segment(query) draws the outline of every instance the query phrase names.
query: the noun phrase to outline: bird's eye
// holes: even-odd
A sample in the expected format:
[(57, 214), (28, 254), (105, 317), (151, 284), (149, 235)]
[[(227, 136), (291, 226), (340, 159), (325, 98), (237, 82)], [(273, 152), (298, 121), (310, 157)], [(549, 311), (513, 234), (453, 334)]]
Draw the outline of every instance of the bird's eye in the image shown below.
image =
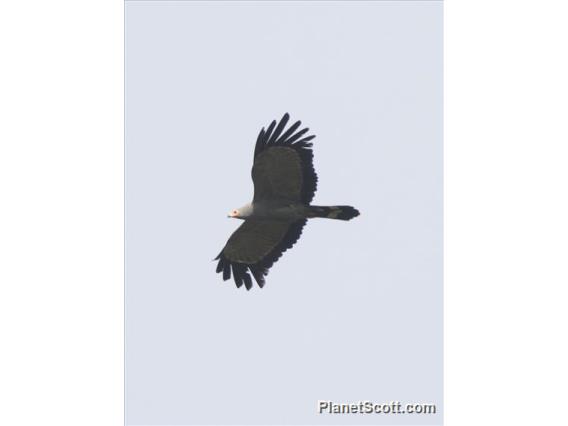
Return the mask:
[(233, 212), (234, 215), (237, 215), (238, 213), (237, 209), (236, 211), (235, 209)]

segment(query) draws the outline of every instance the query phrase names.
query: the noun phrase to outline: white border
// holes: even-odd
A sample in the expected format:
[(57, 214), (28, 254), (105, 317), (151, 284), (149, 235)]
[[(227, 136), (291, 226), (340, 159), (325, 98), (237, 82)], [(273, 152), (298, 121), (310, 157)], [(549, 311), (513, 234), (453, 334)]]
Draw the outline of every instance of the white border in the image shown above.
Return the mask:
[(445, 383), (445, 416), (447, 425), (539, 425), (568, 424), (566, 397), (568, 354), (567, 346), (568, 228), (568, 107), (567, 3), (559, 1), (449, 1), (445, 5)]
[(0, 425), (121, 425), (123, 421), (123, 3), (117, 0), (77, 1), (3, 1), (0, 13), (0, 145), (0, 245), (0, 347)]
[[(123, 421), (123, 223), (123, 109), (123, 4), (118, 1), (48, 1), (3, 2), (0, 18), (0, 265), (0, 425), (120, 425)], [(566, 3), (561, 1), (446, 1), (446, 122), (446, 205), (445, 412), (447, 425), (568, 424), (565, 396), (568, 352), (566, 335), (567, 313), (568, 208), (567, 203), (568, 85)]]

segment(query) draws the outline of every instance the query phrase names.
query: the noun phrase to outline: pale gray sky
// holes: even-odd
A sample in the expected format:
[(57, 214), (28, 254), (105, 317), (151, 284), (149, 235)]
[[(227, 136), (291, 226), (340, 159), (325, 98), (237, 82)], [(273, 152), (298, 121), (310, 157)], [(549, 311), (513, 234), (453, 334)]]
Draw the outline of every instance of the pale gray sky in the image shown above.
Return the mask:
[[(126, 424), (440, 424), (442, 416), (317, 415), (317, 401), (432, 402), (442, 408), (442, 2), (145, 2), (126, 2)], [(223, 282), (212, 261), (240, 222), (226, 218), (227, 211), (252, 199), (250, 169), (258, 129), (286, 113), (301, 121), (314, 132), (314, 164), (320, 180), (314, 204), (350, 204), (361, 210), (361, 216), (349, 222), (310, 220), (299, 242), (273, 266), (264, 289), (238, 290), (232, 281)]]

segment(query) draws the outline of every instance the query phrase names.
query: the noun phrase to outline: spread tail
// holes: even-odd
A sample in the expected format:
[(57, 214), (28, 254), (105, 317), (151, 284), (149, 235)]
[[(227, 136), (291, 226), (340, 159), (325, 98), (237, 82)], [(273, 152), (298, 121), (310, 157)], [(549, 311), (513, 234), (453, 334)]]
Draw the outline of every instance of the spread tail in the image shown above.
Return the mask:
[(360, 214), (358, 210), (351, 206), (341, 205), (343, 206), (309, 206), (308, 215), (309, 218), (313, 218), (317, 217), (344, 220), (349, 220), (357, 216)]

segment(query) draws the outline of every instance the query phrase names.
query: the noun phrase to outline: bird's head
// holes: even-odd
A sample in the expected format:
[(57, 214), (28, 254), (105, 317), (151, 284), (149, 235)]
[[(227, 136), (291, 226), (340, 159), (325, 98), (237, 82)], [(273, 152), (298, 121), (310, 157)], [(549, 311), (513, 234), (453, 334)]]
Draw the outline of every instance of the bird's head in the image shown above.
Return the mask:
[(238, 218), (240, 217), (239, 212), (240, 214), (239, 209), (233, 209), (228, 215), (229, 218)]
[(233, 218), (244, 219), (248, 218), (252, 213), (252, 205), (248, 204), (244, 206), (236, 209), (233, 209), (228, 215), (229, 218)]

